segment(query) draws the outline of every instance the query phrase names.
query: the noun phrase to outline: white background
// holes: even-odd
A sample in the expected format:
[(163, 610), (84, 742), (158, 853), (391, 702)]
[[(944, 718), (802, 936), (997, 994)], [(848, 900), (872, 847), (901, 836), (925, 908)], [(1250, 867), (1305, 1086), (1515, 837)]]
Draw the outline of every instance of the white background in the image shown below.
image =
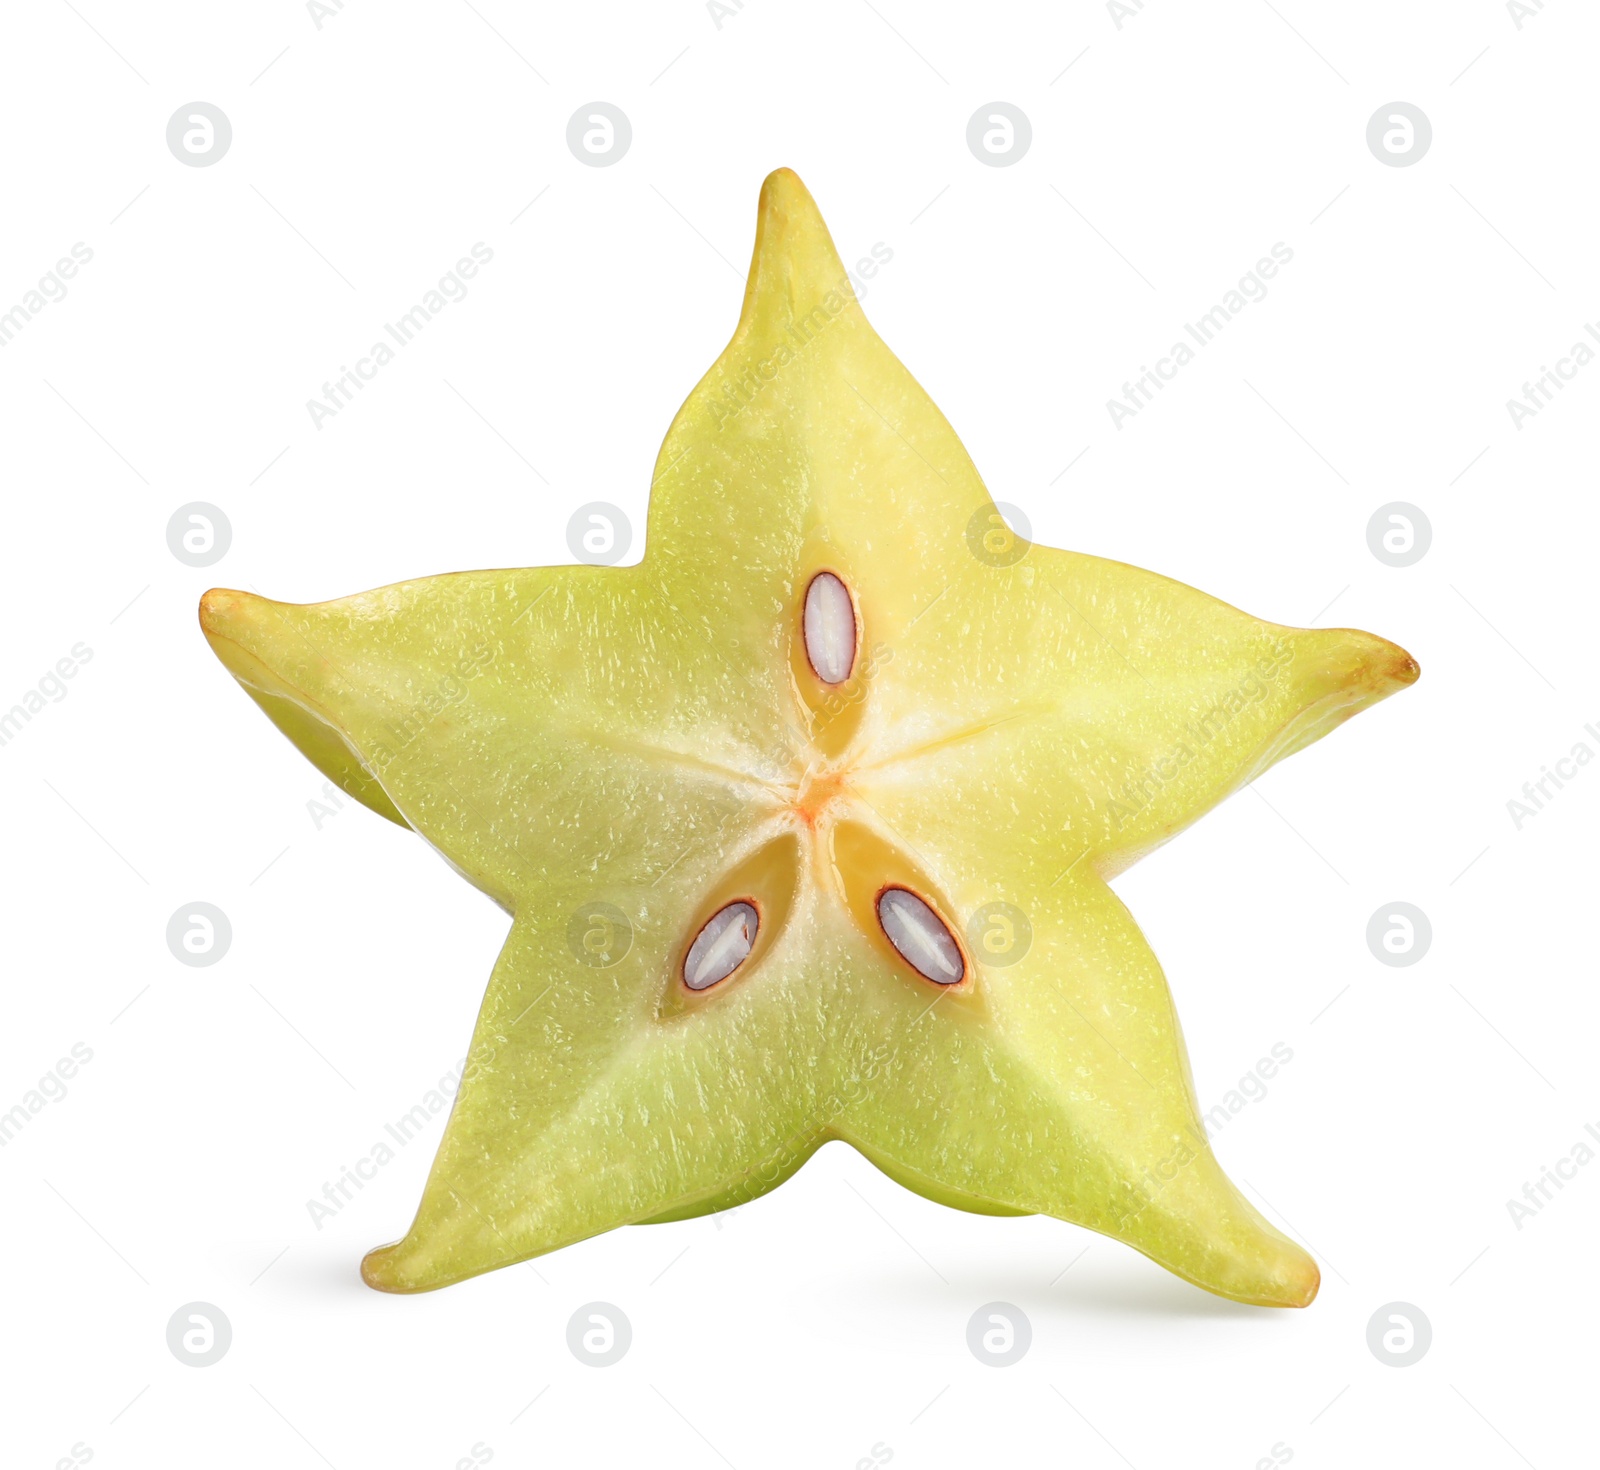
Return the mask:
[[(541, 7), (351, 0), (318, 30), (303, 6), (41, 0), (7, 17), (0, 311), (82, 240), (94, 260), (0, 352), (4, 504), (0, 707), (10, 707), (80, 641), (94, 657), (0, 752), (7, 1011), (0, 1032), (0, 1111), (18, 1102), (75, 1042), (94, 1058), (3, 1147), (5, 1464), (138, 1466), (437, 1467), (467, 1463), (805, 1467), (1031, 1462), (1099, 1467), (1307, 1465), (1567, 1466), (1590, 1452), (1599, 1162), (1517, 1229), (1505, 1204), (1596, 1125), (1592, 765), (1517, 830), (1506, 803), (1600, 721), (1593, 649), (1597, 364), (1519, 431), (1504, 404), (1600, 315), (1593, 181), (1593, 8), (1556, 0), (1518, 29), (1502, 3), (1150, 3), (1118, 28), (1103, 5), (932, 6), (897, 0), (750, 0), (718, 28), (700, 3)], [(843, 1146), (827, 1147), (790, 1185), (734, 1215), (617, 1233), (429, 1296), (386, 1297), (360, 1284), (357, 1260), (410, 1221), (438, 1133), (409, 1146), (319, 1231), (305, 1204), (458, 1062), (507, 919), (411, 838), (359, 807), (313, 823), (321, 780), (235, 687), (198, 635), (195, 600), (213, 582), (311, 601), (433, 571), (570, 561), (564, 526), (581, 502), (615, 502), (642, 532), (651, 461), (672, 413), (732, 330), (762, 176), (783, 164), (802, 173), (847, 259), (890, 246), (865, 310), (960, 431), (996, 497), (1024, 507), (1040, 540), (1156, 568), (1276, 621), (1368, 627), (1417, 655), (1422, 682), (1285, 764), (1117, 883), (1167, 966), (1207, 1110), (1277, 1042), (1294, 1058), (1214, 1140), (1224, 1167), (1322, 1263), (1323, 1293), (1306, 1312), (1261, 1311), (1206, 1296), (1124, 1247), (1052, 1220), (967, 1217), (903, 1192)], [(317, 430), (304, 404), (479, 240), (494, 262), (354, 403)], [(1295, 260), (1153, 404), (1118, 431), (1104, 403), (1280, 240)], [(568, 116), (597, 97), (628, 113), (634, 143), (616, 167), (585, 168), (565, 146)], [(166, 548), (168, 516), (195, 499), (223, 507), (235, 539), (216, 568), (186, 568)], [(170, 914), (197, 899), (229, 914), (233, 947), (214, 968), (180, 966), (163, 938)], [(967, 118), (995, 98), (1027, 112), (1033, 147), (1014, 167), (985, 168), (965, 146)], [(197, 98), (228, 114), (234, 143), (213, 167), (182, 167), (165, 146), (167, 118)], [(1433, 147), (1415, 167), (1384, 167), (1366, 147), (1367, 118), (1401, 98), (1432, 119)], [(1368, 916), (1394, 899), (1422, 907), (1435, 936), (1420, 964), (1389, 969), (1366, 946)], [(1422, 507), (1435, 539), (1418, 565), (1394, 570), (1368, 551), (1368, 517), (1396, 499)], [(597, 1300), (628, 1315), (634, 1345), (614, 1368), (583, 1366), (566, 1348), (567, 1318)], [(1033, 1347), (1015, 1367), (980, 1364), (965, 1343), (972, 1312), (999, 1299), (1027, 1313)], [(232, 1321), (231, 1351), (203, 1370), (168, 1352), (167, 1319), (200, 1300)], [(1428, 1355), (1399, 1369), (1368, 1351), (1368, 1318), (1398, 1300), (1432, 1321)]]

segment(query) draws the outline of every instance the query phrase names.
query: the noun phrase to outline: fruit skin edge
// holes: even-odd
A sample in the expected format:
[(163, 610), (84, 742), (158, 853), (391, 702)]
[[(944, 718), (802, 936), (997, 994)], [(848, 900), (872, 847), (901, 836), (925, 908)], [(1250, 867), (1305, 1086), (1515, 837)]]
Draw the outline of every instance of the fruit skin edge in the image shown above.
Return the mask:
[[(262, 667), (258, 678), (247, 677), (252, 655), (236, 642), (225, 662), (284, 733), (319, 767), (346, 789), (365, 778), (367, 789), (351, 793), (398, 825), (410, 825), (331, 720), (323, 720), (315, 710), (282, 692), (271, 670)], [(1383, 694), (1416, 679), (1416, 662), (1389, 644), (1397, 658), (1381, 669), (1368, 667), (1366, 688), (1345, 690), (1303, 710), (1216, 801), (1242, 786), (1276, 760), (1316, 740), (1378, 696), (1376, 685), (1387, 684)], [(823, 1142), (846, 1136), (824, 1125), (816, 1138), (782, 1165), (771, 1180), (761, 1179), (753, 1189), (742, 1183), (718, 1185), (630, 1223), (649, 1223), (685, 1219), (742, 1204), (777, 1186), (793, 1174)], [(933, 1201), (975, 1212), (1002, 1215), (1035, 1213), (948, 1187), (852, 1139), (846, 1139), (892, 1178)], [(400, 1242), (371, 1252), (363, 1263), (363, 1275), (369, 1284), (388, 1290), (433, 1289), (509, 1262), (500, 1262), (412, 1287), (384, 1278), (381, 1266)], [(222, 628), (232, 593), (208, 593), (201, 620), (214, 644), (227, 638)], [(1315, 1296), (1318, 1281), (1313, 1263), (1308, 1277), (1295, 1284), (1291, 1295), (1298, 1300), (1242, 1296), (1233, 1299), (1273, 1305), (1305, 1305)], [(1201, 813), (1195, 810), (1179, 823), (1102, 874), (1110, 877)], [(597, 1230), (586, 1230), (518, 1257), (525, 1260), (613, 1227), (604, 1225)], [(1213, 1292), (1217, 1287), (1185, 1272), (1179, 1264), (1152, 1256), (1166, 1269)], [(1144, 1248), (1109, 1231), (1101, 1232), (1124, 1243)]]

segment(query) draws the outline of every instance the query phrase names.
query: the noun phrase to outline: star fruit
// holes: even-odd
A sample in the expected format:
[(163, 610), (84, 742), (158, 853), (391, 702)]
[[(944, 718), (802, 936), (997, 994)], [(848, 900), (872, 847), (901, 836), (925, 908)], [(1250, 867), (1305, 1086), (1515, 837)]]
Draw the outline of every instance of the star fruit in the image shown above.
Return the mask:
[(936, 1202), (991, 1215), (1044, 1213), (1124, 1241), (1186, 1280), (1239, 1302), (1300, 1307), (1318, 1291), (1316, 1264), (1239, 1194), (1208, 1145), (1173, 1004), (1158, 962), (1108, 880), (1268, 767), (1419, 676), (1407, 652), (1367, 632), (1279, 627), (1146, 570), (1021, 541), (1003, 521), (953, 429), (867, 322), (815, 204), (794, 172), (766, 179), (742, 313), (729, 345), (674, 418), (656, 465), (644, 560), (631, 567), (569, 566), (438, 575), (304, 607), (221, 589), (205, 594), (200, 619), (216, 655), (319, 770), (380, 814), (417, 833), (512, 916), (443, 1139), (410, 1232), (364, 1258), (364, 1280), (389, 1292), (433, 1289), (631, 1223), (677, 1220), (746, 1203), (789, 1178), (824, 1141), (846, 1140), (892, 1178)]

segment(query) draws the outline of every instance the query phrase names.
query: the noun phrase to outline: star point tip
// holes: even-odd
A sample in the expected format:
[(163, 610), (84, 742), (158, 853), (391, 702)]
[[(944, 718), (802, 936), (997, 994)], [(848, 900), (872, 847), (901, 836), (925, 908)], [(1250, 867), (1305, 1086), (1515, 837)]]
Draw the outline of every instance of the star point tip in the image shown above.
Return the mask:
[(1417, 682), (1420, 677), (1420, 664), (1406, 649), (1378, 635), (1352, 628), (1307, 629), (1299, 635), (1315, 666), (1331, 685), (1355, 691), (1363, 691), (1369, 699), (1385, 697)]
[(1408, 651), (1398, 645), (1376, 635), (1357, 634), (1362, 652), (1361, 671), (1364, 681), (1383, 694), (1392, 693), (1416, 683), (1421, 672), (1419, 663)]
[(1270, 1304), (1290, 1308), (1303, 1309), (1311, 1305), (1319, 1294), (1321, 1282), (1320, 1268), (1310, 1256), (1306, 1255), (1304, 1261), (1288, 1273), (1283, 1281), (1281, 1294), (1275, 1297)]
[(759, 322), (779, 333), (822, 306), (827, 320), (843, 311), (855, 312), (855, 292), (822, 214), (812, 194), (796, 172), (786, 167), (772, 171), (763, 182), (758, 205), (756, 237), (746, 288), (743, 317), (747, 325)]
[(204, 592), (199, 604), (199, 620), (202, 628), (207, 634), (215, 636), (226, 636), (227, 630), (247, 594), (232, 589), (217, 587)]
[(371, 1249), (363, 1258), (360, 1264), (360, 1272), (363, 1282), (372, 1289), (392, 1293), (403, 1293), (407, 1289), (396, 1281), (390, 1262), (399, 1247), (398, 1242)]
[(762, 202), (778, 202), (785, 198), (803, 198), (809, 201), (811, 196), (803, 181), (795, 170), (785, 165), (771, 171), (765, 178), (762, 185)]

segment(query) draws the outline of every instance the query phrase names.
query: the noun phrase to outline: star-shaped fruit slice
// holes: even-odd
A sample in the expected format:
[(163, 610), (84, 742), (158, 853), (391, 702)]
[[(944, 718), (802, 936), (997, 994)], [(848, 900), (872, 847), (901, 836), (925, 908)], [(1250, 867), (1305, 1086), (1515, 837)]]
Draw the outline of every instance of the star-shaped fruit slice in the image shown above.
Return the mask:
[(642, 563), (440, 575), (305, 607), (217, 589), (204, 597), (201, 623), (218, 657), (308, 758), (366, 805), (416, 832), (514, 917), (478, 1018), (467, 1068), (416, 1218), (405, 1238), (366, 1256), (364, 1279), (385, 1291), (434, 1289), (625, 1224), (682, 1218), (747, 1202), (784, 1181), (827, 1139), (844, 1139), (904, 1186), (951, 1206), (992, 1214), (1045, 1213), (1125, 1241), (1190, 1282), (1244, 1303), (1306, 1305), (1320, 1279), (1310, 1255), (1267, 1223), (1224, 1175), (1207, 1142), (1174, 1009), (1160, 966), (1107, 880), (1252, 778), (1418, 676), (1406, 652), (1363, 631), (1290, 630), (1135, 567), (1021, 542), (1005, 524), (951, 426), (868, 324), (816, 206), (795, 173), (779, 170), (764, 183), (744, 308), (731, 343), (681, 408), (660, 451)]

